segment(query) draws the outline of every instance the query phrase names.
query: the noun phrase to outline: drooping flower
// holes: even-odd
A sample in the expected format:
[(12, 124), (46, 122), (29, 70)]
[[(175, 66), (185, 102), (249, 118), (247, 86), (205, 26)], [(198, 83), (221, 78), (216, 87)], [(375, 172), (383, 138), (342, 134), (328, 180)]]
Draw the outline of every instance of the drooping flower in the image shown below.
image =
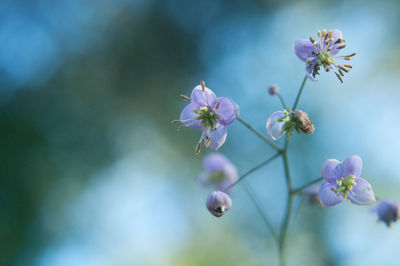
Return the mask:
[(284, 111), (277, 111), (271, 114), (267, 120), (266, 127), (267, 134), (274, 140), (278, 139), (284, 134), (283, 127), (288, 120), (288, 113), (285, 109)]
[(238, 177), (238, 172), (236, 167), (223, 155), (219, 153), (215, 152), (207, 155), (203, 158), (203, 164), (204, 170), (199, 177), (200, 183), (205, 186), (213, 186), (217, 189), (226, 193), (230, 193), (234, 188), (230, 186), (237, 181)]
[(201, 136), (196, 146), (196, 155), (200, 152), (202, 142), (204, 141), (204, 146), (216, 150), (225, 142), (227, 135), (227, 126), (235, 121), (239, 113), (239, 108), (232, 100), (222, 97), (217, 98), (215, 94), (201, 82), (201, 85), (196, 86), (192, 91), (191, 98), (181, 95), (181, 98), (190, 102), (182, 111), (180, 115), (180, 120), (174, 120), (182, 123), (182, 127), (187, 127), (197, 129), (202, 131)]
[(357, 154), (346, 159), (342, 164), (336, 159), (328, 159), (322, 168), (321, 173), (325, 181), (321, 186), (319, 192), (319, 197), (323, 206), (330, 207), (335, 205), (343, 201), (343, 199), (347, 199), (351, 202), (357, 205), (369, 205), (375, 202), (375, 197), (372, 189), (369, 183), (364, 179), (360, 177), (362, 168), (362, 160)]
[(386, 200), (382, 200), (378, 205), (371, 208), (371, 211), (377, 214), (379, 220), (382, 221), (389, 227), (391, 226), (391, 223), (395, 222), (399, 219), (400, 215), (400, 210), (399, 212), (400, 207), (398, 202), (394, 200), (388, 199)]
[(334, 29), (332, 30), (328, 30), (318, 31), (318, 40), (316, 41), (311, 37), (308, 39), (303, 39), (295, 41), (294, 48), (296, 54), (300, 59), (306, 63), (306, 71), (309, 76), (315, 78), (319, 73), (320, 68), (323, 67), (326, 72), (332, 70), (336, 75), (339, 80), (343, 83), (344, 72), (348, 72), (353, 67), (348, 64), (340, 65), (335, 63), (335, 59), (351, 60), (355, 53), (343, 56), (338, 55), (341, 49), (345, 48), (345, 41), (340, 30)]
[(225, 193), (220, 191), (212, 191), (208, 196), (206, 202), (206, 206), (210, 213), (217, 217), (221, 217), (224, 213), (230, 209), (232, 205), (232, 202), (228, 194)]
[(294, 129), (299, 133), (302, 132), (306, 134), (312, 134), (314, 131), (314, 127), (308, 116), (308, 114), (300, 110), (296, 110), (292, 112), (285, 110), (282, 111), (277, 111), (271, 114), (267, 121), (266, 126), (267, 134), (274, 140), (276, 140), (283, 136), (286, 131), (291, 134)]

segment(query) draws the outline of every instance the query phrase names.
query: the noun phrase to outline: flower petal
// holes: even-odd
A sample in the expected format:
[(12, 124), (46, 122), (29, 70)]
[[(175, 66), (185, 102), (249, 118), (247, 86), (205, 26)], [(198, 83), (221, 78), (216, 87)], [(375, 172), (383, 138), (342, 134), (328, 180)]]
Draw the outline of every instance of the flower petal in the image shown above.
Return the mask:
[(213, 132), (207, 134), (211, 139), (211, 141), (209, 147), (214, 150), (216, 150), (221, 146), (223, 145), (226, 140), (227, 134), (227, 130), (226, 126), (222, 125), (218, 123), (215, 130), (211, 131)]
[(209, 88), (205, 87), (205, 89), (204, 93), (203, 93), (201, 84), (195, 87), (192, 92), (191, 97), (193, 101), (194, 102), (201, 106), (213, 106), (214, 103), (217, 98), (215, 94)]
[(237, 105), (231, 100), (222, 96), (215, 101), (216, 104), (219, 103), (219, 108), (214, 112), (222, 118), (223, 119), (219, 119), (219, 122), (224, 125), (228, 125), (232, 123), (237, 117), (239, 113), (239, 109)]
[(224, 170), (226, 165), (230, 164), (230, 162), (225, 156), (220, 153), (216, 152), (214, 152), (207, 154), (203, 159), (203, 166), (205, 170), (209, 172), (222, 171)]
[(336, 180), (340, 179), (342, 176), (343, 178), (342, 173), (343, 173), (342, 166), (338, 160), (334, 159), (328, 159), (323, 166), (321, 171), (321, 175), (323, 176), (326, 181), (332, 184), (336, 184)]
[(313, 52), (311, 51), (317, 51), (317, 49), (310, 40), (304, 40), (296, 40), (294, 44), (294, 49), (296, 54), (299, 58), (300, 59), (305, 62), (308, 59), (306, 58), (314, 57), (312, 58), (317, 57), (311, 53)]
[(358, 205), (369, 205), (375, 202), (376, 200), (372, 189), (370, 185), (365, 179), (361, 178), (357, 177), (359, 178), (355, 178), (356, 185), (353, 186), (352, 190), (348, 193), (348, 197), (351, 202)]
[(202, 127), (199, 120), (195, 120), (193, 119), (197, 117), (200, 115), (193, 112), (193, 111), (198, 109), (199, 107), (198, 105), (192, 102), (185, 106), (180, 115), (180, 120), (183, 125), (190, 128), (201, 129)]
[(330, 52), (331, 55), (335, 55), (339, 53), (341, 49), (336, 49), (342, 44), (335, 44), (335, 42), (339, 39), (343, 39), (343, 36), (341, 31), (337, 29), (333, 29), (332, 32), (332, 39), (333, 39), (332, 43), (334, 44)]
[(319, 192), (319, 196), (322, 206), (329, 207), (331, 207), (343, 201), (343, 196), (338, 193), (335, 192), (331, 189), (334, 189), (336, 186), (325, 181), (321, 186)]
[(362, 161), (360, 157), (356, 155), (355, 155), (346, 159), (343, 163), (343, 177), (346, 177), (350, 175), (354, 175), (356, 177), (360, 177), (362, 169)]
[(268, 119), (266, 125), (267, 134), (274, 140), (276, 140), (280, 138), (283, 134), (282, 133), (282, 127), (284, 126), (285, 122), (278, 122), (277, 120), (281, 118), (285, 117), (285, 113), (282, 111), (277, 111), (273, 113), (272, 113)]

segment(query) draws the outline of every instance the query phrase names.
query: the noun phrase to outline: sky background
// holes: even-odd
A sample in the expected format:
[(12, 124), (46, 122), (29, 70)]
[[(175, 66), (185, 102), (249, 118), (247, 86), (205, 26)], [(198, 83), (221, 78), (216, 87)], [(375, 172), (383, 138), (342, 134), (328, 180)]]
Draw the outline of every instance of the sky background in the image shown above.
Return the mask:
[[(370, 182), (377, 197), (399, 199), (400, 179), (398, 172), (400, 143), (399, 139), (400, 61), (399, 35), (400, 5), (399, 1), (268, 1), (102, 0), (21, 1), (3, 0), (0, 4), (0, 186), (0, 265), (68, 266), (79, 265), (277, 265), (277, 246), (240, 184), (232, 194), (233, 208), (220, 219), (211, 216), (203, 205), (210, 189), (200, 187), (197, 179), (202, 170), (201, 161), (207, 150), (196, 156), (193, 151), (200, 133), (190, 129), (178, 130), (169, 122), (177, 118), (186, 103), (179, 98), (180, 93), (188, 95), (201, 80), (219, 96), (230, 97), (240, 106), (240, 116), (264, 134), (267, 116), (281, 108), (278, 99), (267, 94), (268, 85), (277, 84), (287, 103), (293, 103), (304, 74), (304, 64), (293, 53), (293, 41), (317, 36), (317, 30), (336, 28), (342, 31), (347, 44), (343, 54), (358, 53), (351, 62), (353, 67), (342, 85), (332, 73), (322, 73), (318, 82), (307, 82), (299, 107), (308, 113), (315, 126), (314, 135), (293, 135), (289, 155), (293, 182), (296, 187), (319, 177), (322, 165), (328, 158), (344, 159), (357, 153), (363, 160), (363, 177)], [(388, 265), (397, 265), (400, 229), (396, 223), (389, 229), (364, 207), (343, 203), (330, 209), (303, 204), (292, 222), (288, 237), (288, 265)], [(282, 161), (278, 159), (247, 178), (274, 227), (279, 228), (285, 206), (285, 186)], [(228, 129), (228, 141), (219, 149), (244, 173), (273, 154), (273, 150), (236, 121)]]

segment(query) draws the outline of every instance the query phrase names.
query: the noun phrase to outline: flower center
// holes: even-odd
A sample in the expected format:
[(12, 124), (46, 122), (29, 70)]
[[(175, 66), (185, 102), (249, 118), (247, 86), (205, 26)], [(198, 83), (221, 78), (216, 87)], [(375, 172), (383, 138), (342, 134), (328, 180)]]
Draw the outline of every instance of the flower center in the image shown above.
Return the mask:
[(318, 59), (317, 58), (317, 63), (324, 66), (325, 67), (329, 65), (334, 63), (334, 61), (330, 54), (330, 52), (326, 52), (321, 54), (320, 55)]
[(350, 175), (345, 178), (340, 178), (342, 179), (337, 180), (337, 185), (336, 192), (341, 194), (345, 199), (347, 199), (347, 195), (352, 189), (355, 184), (356, 186), (355, 177), (354, 175)]
[(199, 109), (192, 111), (195, 113), (200, 115), (194, 119), (197, 120), (199, 120), (201, 125), (203, 125), (205, 130), (210, 130), (210, 131), (215, 129), (217, 123), (216, 119), (221, 119), (220, 116), (216, 115), (210, 107), (206, 106), (204, 107), (200, 107)]
[(210, 174), (208, 178), (210, 182), (215, 183), (219, 183), (223, 182), (225, 177), (223, 172), (217, 171), (219, 172), (214, 172), (211, 174)]

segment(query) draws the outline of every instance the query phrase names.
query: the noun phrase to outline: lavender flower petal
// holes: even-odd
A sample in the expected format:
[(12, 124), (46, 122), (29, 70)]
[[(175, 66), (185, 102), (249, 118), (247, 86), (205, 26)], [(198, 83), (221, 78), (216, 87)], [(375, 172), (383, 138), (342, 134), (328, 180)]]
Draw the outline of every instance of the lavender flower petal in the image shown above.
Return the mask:
[(316, 56), (312, 54), (312, 51), (317, 51), (317, 49), (310, 40), (296, 40), (294, 44), (294, 49), (296, 54), (301, 60), (305, 62), (309, 57), (315, 58)]
[(355, 155), (346, 159), (343, 163), (343, 177), (346, 177), (350, 175), (354, 175), (356, 177), (360, 177), (362, 169), (362, 161), (360, 157), (356, 155)]
[(213, 91), (206, 87), (204, 93), (203, 93), (201, 84), (195, 87), (192, 92), (191, 97), (193, 101), (194, 102), (200, 106), (213, 106), (217, 98)]
[(200, 116), (192, 111), (199, 109), (198, 108), (200, 107), (198, 105), (192, 102), (185, 106), (180, 115), (180, 119), (181, 123), (187, 127), (196, 129), (200, 129), (203, 127), (200, 125), (200, 121), (196, 120), (193, 119), (197, 117)]
[(348, 197), (351, 202), (357, 205), (369, 205), (375, 202), (375, 197), (372, 189), (370, 185), (365, 179), (361, 178), (357, 177), (359, 178), (355, 178), (356, 185), (353, 186), (352, 190), (348, 193)]
[(215, 112), (216, 114), (222, 118), (217, 121), (224, 125), (228, 125), (235, 121), (238, 115), (239, 111), (238, 107), (233, 101), (229, 99), (224, 97), (221, 97), (217, 99), (215, 103), (219, 103), (218, 109)]
[(327, 182), (331, 183), (332, 184), (336, 184), (336, 180), (341, 179), (339, 178), (343, 177), (342, 172), (343, 174), (342, 166), (338, 160), (334, 159), (328, 159), (325, 163), (323, 167), (322, 166), (321, 174)]
[(214, 152), (207, 154), (203, 159), (203, 165), (204, 169), (208, 172), (223, 171), (226, 165), (230, 164), (229, 160), (223, 155), (221, 153), (215, 152)]
[(219, 147), (223, 145), (226, 140), (227, 134), (227, 130), (226, 126), (219, 124), (217, 124), (215, 130), (211, 131), (211, 133), (207, 133), (207, 134), (211, 139), (211, 141), (209, 147), (214, 150), (218, 150)]
[(283, 118), (285, 117), (285, 113), (282, 111), (277, 111), (273, 113), (272, 113), (268, 119), (266, 125), (267, 134), (274, 140), (275, 140), (279, 139), (282, 135), (282, 127), (284, 126), (285, 122), (278, 122), (278, 119)]
[[(332, 32), (332, 36), (331, 38), (333, 39), (332, 43), (335, 44), (335, 43), (338, 39), (343, 39), (343, 36), (341, 31), (337, 29), (333, 29)], [(339, 53), (341, 49), (336, 48), (340, 46), (340, 44), (336, 44), (337, 45), (334, 45), (330, 52), (331, 55), (335, 55)]]
[(343, 196), (338, 193), (335, 192), (331, 189), (335, 189), (336, 186), (325, 181), (321, 186), (319, 192), (319, 196), (322, 206), (329, 207), (331, 207), (343, 201)]

